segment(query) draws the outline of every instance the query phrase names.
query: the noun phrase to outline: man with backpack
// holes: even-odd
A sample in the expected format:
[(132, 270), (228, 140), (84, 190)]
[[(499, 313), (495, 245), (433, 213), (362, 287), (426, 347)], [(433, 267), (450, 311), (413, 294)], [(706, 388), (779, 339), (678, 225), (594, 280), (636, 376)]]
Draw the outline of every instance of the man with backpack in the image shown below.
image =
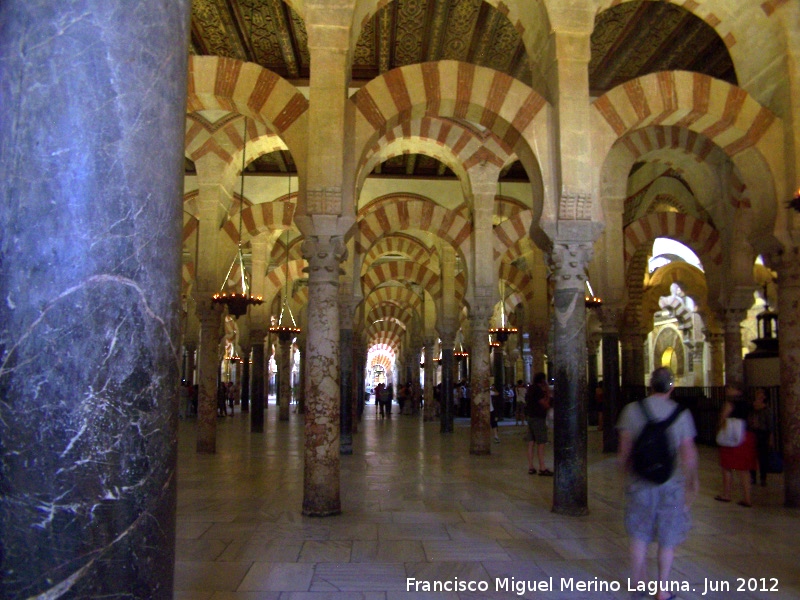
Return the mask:
[[(642, 593), (642, 597), (653, 594), (657, 600), (668, 600), (674, 597), (674, 584), (669, 579), (675, 548), (686, 538), (690, 525), (689, 506), (698, 493), (698, 455), (694, 440), (696, 433), (695, 424), (689, 411), (681, 408), (670, 396), (674, 386), (674, 376), (668, 368), (662, 367), (653, 371), (650, 381), (651, 395), (643, 400), (628, 404), (623, 410), (618, 423), (619, 435), (619, 466), (627, 480), (626, 495), (625, 524), (630, 540), (631, 586)], [(646, 575), (646, 553), (648, 544), (654, 541), (658, 544), (658, 581), (648, 583)]]

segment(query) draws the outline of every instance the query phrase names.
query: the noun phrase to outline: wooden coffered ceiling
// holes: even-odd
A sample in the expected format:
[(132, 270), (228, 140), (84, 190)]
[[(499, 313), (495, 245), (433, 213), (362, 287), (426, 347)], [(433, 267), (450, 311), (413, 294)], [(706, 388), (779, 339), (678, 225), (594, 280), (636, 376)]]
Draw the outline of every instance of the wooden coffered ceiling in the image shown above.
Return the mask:
[[(351, 79), (353, 86), (358, 86), (393, 68), (415, 63), (448, 59), (468, 62), (502, 71), (526, 83), (531, 79), (531, 66), (518, 33), (505, 16), (481, 0), (396, 0), (386, 4), (363, 27), (354, 53)], [(591, 94), (597, 96), (635, 77), (662, 70), (686, 70), (699, 72), (736, 84), (736, 75), (725, 44), (710, 26), (686, 10), (668, 3), (643, 0), (622, 3), (597, 15), (591, 41), (589, 80)], [(199, 55), (217, 55), (258, 63), (301, 87), (308, 81), (310, 62), (305, 25), (298, 15), (281, 0), (193, 0), (190, 51)], [(420, 177), (454, 177), (452, 173), (436, 160), (426, 156), (413, 154), (391, 159), (377, 168), (377, 173)], [(248, 170), (262, 172), (292, 172), (294, 165), (285, 152), (283, 157), (263, 157), (250, 166)], [(512, 168), (505, 177), (526, 178), (520, 168)]]

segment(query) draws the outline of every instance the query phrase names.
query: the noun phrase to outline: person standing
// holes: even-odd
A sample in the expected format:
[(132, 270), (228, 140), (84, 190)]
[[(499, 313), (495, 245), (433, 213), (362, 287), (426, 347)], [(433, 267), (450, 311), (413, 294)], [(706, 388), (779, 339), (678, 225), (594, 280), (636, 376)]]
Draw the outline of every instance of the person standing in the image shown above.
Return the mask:
[[(760, 476), (760, 485), (763, 487), (767, 485), (767, 477), (769, 462), (769, 456), (773, 446), (772, 426), (769, 407), (766, 402), (767, 395), (765, 388), (756, 388), (751, 412), (748, 419), (747, 428), (755, 435), (756, 443), (758, 471)], [(750, 469), (751, 484), (756, 484), (756, 469)]]
[(527, 388), (522, 379), (517, 381), (515, 392), (516, 397), (515, 414), (515, 425), (521, 425), (525, 424), (525, 397), (527, 392)]
[(529, 470), (529, 475), (538, 473), (534, 466), (534, 449), (538, 458), (539, 476), (553, 476), (553, 472), (546, 468), (544, 461), (545, 446), (548, 441), (548, 433), (546, 421), (548, 411), (551, 406), (551, 393), (545, 372), (539, 372), (534, 377), (533, 383), (527, 390), (525, 400), (525, 408), (528, 425), (528, 443), (527, 454)]
[[(689, 508), (698, 492), (698, 452), (695, 444), (696, 430), (692, 416), (688, 410), (682, 410), (674, 416), (678, 404), (670, 398), (674, 385), (673, 373), (667, 368), (662, 367), (653, 371), (650, 380), (651, 395), (640, 402), (629, 403), (623, 410), (617, 425), (619, 432), (619, 466), (626, 483), (625, 527), (629, 537), (632, 580), (639, 590), (646, 590), (646, 555), (648, 545), (655, 540), (657, 544), (658, 583), (656, 600), (667, 600), (675, 596), (671, 593), (669, 578), (676, 547), (684, 541), (691, 524)], [(658, 484), (644, 478), (634, 471), (632, 456), (635, 443), (649, 421), (663, 421), (672, 417), (673, 421), (666, 431), (671, 452), (675, 458), (675, 468), (664, 483)]]
[[(757, 464), (756, 447), (756, 435), (751, 431), (746, 429), (743, 441), (737, 446), (730, 447), (726, 446), (719, 446), (719, 460), (722, 471), (722, 480), (723, 486), (722, 493), (716, 496), (715, 500), (722, 502), (731, 502), (732, 496), (733, 471), (737, 471), (742, 489), (742, 499), (737, 504), (748, 508), (752, 506), (751, 487), (749, 472), (755, 469)], [(740, 419), (747, 425), (750, 410), (750, 406), (744, 398), (741, 388), (735, 384), (727, 384), (725, 390), (725, 399), (719, 416), (718, 431), (722, 428), (728, 418)]]

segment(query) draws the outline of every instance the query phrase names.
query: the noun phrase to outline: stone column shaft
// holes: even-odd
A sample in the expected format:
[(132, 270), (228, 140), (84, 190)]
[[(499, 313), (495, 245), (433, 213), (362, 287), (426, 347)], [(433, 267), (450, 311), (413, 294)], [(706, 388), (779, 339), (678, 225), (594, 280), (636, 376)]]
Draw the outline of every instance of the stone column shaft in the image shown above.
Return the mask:
[(726, 383), (734, 383), (740, 385), (744, 384), (744, 367), (742, 353), (742, 344), (741, 323), (746, 316), (746, 311), (737, 309), (725, 310), (724, 320), (725, 374), (725, 379)]
[(249, 345), (242, 346), (243, 361), (242, 366), (241, 393), (240, 392), (241, 411), (244, 413), (249, 411), (250, 387), (250, 365), (251, 349)]
[(555, 382), (554, 425), (554, 453), (555, 471), (553, 501), (553, 511), (560, 514), (583, 515), (588, 513), (587, 444), (587, 429), (585, 396), (586, 382), (586, 311), (584, 302), (585, 270), (591, 256), (591, 245), (587, 243), (567, 243), (555, 243), (551, 256), (555, 284), (554, 297), (554, 337), (555, 355), (553, 359)]
[(341, 357), (340, 372), (341, 404), (340, 427), (340, 453), (348, 455), (353, 453), (353, 427), (354, 423), (353, 412), (354, 397), (353, 388), (353, 329), (342, 328), (340, 332), (340, 351)]
[(618, 438), (616, 425), (620, 408), (619, 404), (620, 382), (619, 347), (619, 334), (615, 331), (603, 332), (602, 337), (603, 383), (603, 452), (612, 453), (618, 450)]
[(166, 598), (172, 595), (174, 561), (178, 385), (180, 377), (180, 271), (187, 49), (174, 41), (187, 39), (190, 3), (143, 1), (134, 6), (78, 1), (57, 3), (4, 0), (0, 5), (0, 82), (3, 110), (0, 125), (0, 220), (3, 240), (0, 244), (0, 390), (0, 479), (3, 485), (0, 506), (0, 598)]
[(304, 478), (303, 514), (310, 516), (326, 516), (340, 513), (340, 389), (339, 384), (340, 340), (338, 295), (339, 264), (347, 256), (343, 240), (337, 236), (308, 236), (302, 246), (303, 257), (308, 261), (309, 282), (308, 325), (306, 348), (308, 375), (306, 379)]
[(490, 399), (490, 377), (491, 373), (488, 340), (489, 319), (492, 313), (491, 305), (477, 306), (473, 309), (472, 319), (471, 362), (471, 377), (470, 381), (471, 407), (470, 454), (481, 455), (491, 454)]
[(250, 424), (251, 422), (251, 432), (256, 433), (264, 432), (265, 383), (265, 355), (264, 332), (252, 332), (251, 337), (255, 340), (252, 344), (252, 357), (253, 361), (252, 368), (251, 403)]
[(800, 318), (796, 309), (800, 304), (800, 251), (796, 247), (784, 252), (778, 265), (778, 279), (779, 349), (781, 396), (781, 436), (784, 467), (785, 506), (793, 508), (800, 507)]
[(433, 338), (426, 338), (424, 349), (424, 396), (423, 421), (427, 422), (435, 420), (435, 411), (434, 388), (436, 384), (435, 377), (434, 347), (435, 341)]
[(455, 334), (448, 332), (442, 334), (441, 343), (441, 375), (442, 379), (441, 392), (441, 424), (440, 431), (443, 433), (452, 433), (454, 428), (453, 391), (454, 343)]
[(279, 344), (280, 352), (278, 369), (279, 387), (278, 395), (279, 417), (279, 421), (288, 421), (290, 417), (291, 385), (291, 368), (292, 338), (287, 339), (280, 339)]
[(704, 332), (708, 347), (709, 355), (708, 380), (708, 385), (713, 386), (724, 386), (724, 368), (725, 364), (724, 343), (724, 335), (706, 330)]
[(200, 322), (199, 375), (199, 383), (196, 449), (198, 453), (216, 453), (217, 400), (217, 392), (219, 369), (218, 340), (220, 335), (221, 311), (218, 307), (211, 307), (209, 295), (203, 299), (198, 292), (197, 305), (197, 311)]

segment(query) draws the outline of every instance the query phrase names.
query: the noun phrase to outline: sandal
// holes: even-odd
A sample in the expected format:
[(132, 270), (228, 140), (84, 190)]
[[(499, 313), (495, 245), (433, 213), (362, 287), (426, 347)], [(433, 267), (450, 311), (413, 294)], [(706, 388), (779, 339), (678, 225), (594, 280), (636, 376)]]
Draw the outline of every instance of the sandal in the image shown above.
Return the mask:
[(541, 476), (553, 476), (553, 472), (548, 469), (540, 470), (538, 474)]
[(752, 503), (744, 502), (746, 501), (742, 500), (737, 503), (739, 506), (748, 507), (752, 507)]
[(533, 475), (535, 475), (537, 473), (536, 469), (530, 468), (529, 467), (528, 474)]
[(718, 495), (714, 497), (714, 500), (722, 502), (730, 502), (730, 498), (726, 498), (720, 495)]

